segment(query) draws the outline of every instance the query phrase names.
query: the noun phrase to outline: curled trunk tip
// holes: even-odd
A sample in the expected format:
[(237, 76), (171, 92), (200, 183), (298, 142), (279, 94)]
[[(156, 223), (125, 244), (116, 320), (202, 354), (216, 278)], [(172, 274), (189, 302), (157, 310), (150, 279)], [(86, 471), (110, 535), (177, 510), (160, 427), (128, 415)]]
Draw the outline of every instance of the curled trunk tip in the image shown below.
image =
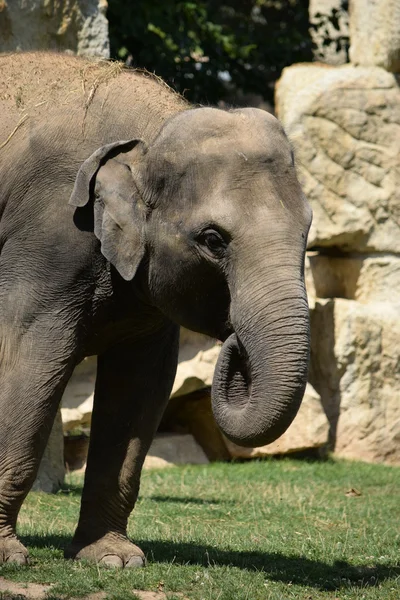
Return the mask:
[[(284, 433), (294, 419), (300, 406), (306, 386), (309, 349), (308, 320), (301, 341), (287, 340), (288, 351), (278, 365), (276, 358), (277, 352), (271, 352), (266, 341), (254, 346), (259, 349), (258, 354), (242, 345), (236, 334), (232, 334), (224, 343), (216, 367), (212, 389), (212, 406), (215, 419), (226, 437), (238, 445), (250, 447), (256, 447), (271, 443)], [(289, 347), (297, 341), (296, 352)]]

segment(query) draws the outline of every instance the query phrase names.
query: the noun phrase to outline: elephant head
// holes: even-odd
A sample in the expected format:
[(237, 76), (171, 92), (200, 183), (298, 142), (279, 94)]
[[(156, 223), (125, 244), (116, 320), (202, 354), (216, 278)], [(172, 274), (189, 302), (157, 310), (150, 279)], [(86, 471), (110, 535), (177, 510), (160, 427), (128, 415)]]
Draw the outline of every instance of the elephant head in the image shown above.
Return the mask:
[(126, 280), (136, 280), (139, 264), (146, 265), (140, 270), (150, 302), (173, 321), (190, 329), (216, 337), (224, 342), (216, 368), (212, 390), (214, 417), (225, 435), (239, 445), (254, 446), (270, 443), (287, 429), (299, 408), (306, 384), (309, 352), (309, 321), (303, 269), (307, 235), (311, 221), (311, 211), (297, 180), (291, 148), (280, 123), (266, 112), (256, 109), (224, 111), (211, 108), (198, 108), (181, 112), (169, 119), (150, 146), (139, 140), (117, 142), (99, 149), (81, 166), (70, 202), (77, 207), (94, 200), (94, 228), (104, 255)]

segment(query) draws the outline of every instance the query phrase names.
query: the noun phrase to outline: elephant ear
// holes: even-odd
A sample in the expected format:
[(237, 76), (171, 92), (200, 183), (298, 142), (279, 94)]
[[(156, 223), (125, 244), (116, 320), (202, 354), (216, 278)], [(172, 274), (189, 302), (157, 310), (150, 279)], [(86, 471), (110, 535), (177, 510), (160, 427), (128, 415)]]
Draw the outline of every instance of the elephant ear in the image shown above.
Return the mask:
[(94, 222), (94, 233), (101, 243), (101, 250), (106, 259), (114, 266), (125, 280), (132, 280), (145, 253), (144, 227), (146, 214), (146, 208), (140, 197), (131, 166), (140, 153), (143, 153), (144, 143), (140, 140), (128, 140), (115, 142), (104, 146), (95, 151), (81, 166), (78, 172), (69, 204), (76, 207), (83, 207), (93, 200)]

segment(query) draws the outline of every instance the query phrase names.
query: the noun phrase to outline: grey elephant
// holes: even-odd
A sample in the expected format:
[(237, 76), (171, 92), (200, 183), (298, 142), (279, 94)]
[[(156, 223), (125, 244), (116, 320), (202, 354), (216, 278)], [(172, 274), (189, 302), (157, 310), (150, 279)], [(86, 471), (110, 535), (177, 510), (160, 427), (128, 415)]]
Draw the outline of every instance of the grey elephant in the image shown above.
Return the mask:
[(311, 211), (297, 180), (290, 145), (278, 120), (259, 109), (227, 110), (194, 108), (155, 77), (106, 62), (95, 62), (58, 54), (33, 53), (1, 56), (0, 67), (0, 562), (28, 563), (28, 552), (15, 535), (18, 512), (33, 482), (67, 381), (77, 363), (89, 354), (99, 356), (91, 437), (78, 526), (66, 556), (121, 567), (144, 565), (144, 553), (126, 537), (127, 521), (137, 499), (142, 465), (167, 402), (176, 372), (179, 324), (223, 341), (212, 388), (213, 415), (226, 437), (243, 446), (269, 444), (286, 430), (299, 408), (306, 384), (309, 349), (309, 321), (303, 267)]

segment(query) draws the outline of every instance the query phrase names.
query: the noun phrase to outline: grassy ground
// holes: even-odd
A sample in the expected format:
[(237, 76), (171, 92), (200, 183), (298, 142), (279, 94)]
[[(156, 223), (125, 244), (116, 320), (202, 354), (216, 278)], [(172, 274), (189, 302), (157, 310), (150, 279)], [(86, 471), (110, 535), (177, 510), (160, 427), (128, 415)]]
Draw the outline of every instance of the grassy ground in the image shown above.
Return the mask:
[(110, 599), (130, 600), (132, 589), (164, 590), (169, 598), (177, 597), (173, 592), (180, 592), (192, 600), (346, 600), (400, 600), (400, 468), (332, 461), (322, 462), (306, 462), (283, 460), (237, 464), (215, 464), (205, 467), (188, 467), (143, 473), (140, 501), (130, 522), (130, 534), (146, 553), (150, 564), (145, 569), (117, 572), (63, 560), (62, 548), (68, 543), (78, 516), (81, 480), (73, 480), (65, 491), (54, 496), (30, 493), (21, 514), (19, 531), (23, 541), (30, 546), (32, 563), (29, 568), (6, 566), (0, 567), (0, 575), (16, 581), (54, 583), (51, 598), (78, 596), (104, 589)]

